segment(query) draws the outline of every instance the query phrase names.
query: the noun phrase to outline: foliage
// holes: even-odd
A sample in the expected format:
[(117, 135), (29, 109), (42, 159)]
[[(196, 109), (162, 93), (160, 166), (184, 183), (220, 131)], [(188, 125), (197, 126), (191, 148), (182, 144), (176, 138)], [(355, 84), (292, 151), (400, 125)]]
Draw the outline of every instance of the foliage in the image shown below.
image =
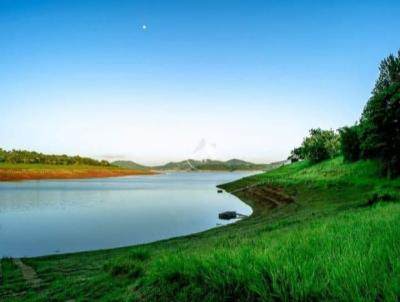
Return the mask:
[(351, 127), (344, 127), (339, 130), (340, 138), (332, 130), (326, 131), (319, 129), (311, 129), (309, 137), (305, 138), (301, 146), (291, 151), (289, 158), (293, 163), (301, 159), (307, 159), (312, 163), (316, 163), (333, 157), (338, 154), (339, 149), (345, 161), (355, 161), (361, 158), (368, 159), (379, 159), (383, 164), (384, 170), (389, 178), (399, 176), (400, 174), (400, 49), (397, 55), (390, 55), (382, 61), (379, 69), (380, 74), (373, 90), (373, 94), (367, 103), (360, 119), (360, 123)]
[(380, 92), (395, 83), (400, 83), (400, 49), (396, 55), (391, 54), (381, 62), (379, 69), (379, 76), (375, 84), (373, 92), (374, 95)]
[(400, 175), (400, 83), (394, 83), (373, 95), (368, 102), (364, 110), (360, 121), (361, 129), (361, 150), (363, 158), (377, 158), (382, 160), (388, 177), (391, 177)]
[(6, 152), (2, 149), (0, 147), (0, 163), (4, 162), (5, 160)]
[(300, 148), (295, 149), (292, 151), (294, 156), (297, 156), (301, 159), (306, 159), (313, 163), (317, 163), (322, 161), (328, 159), (332, 158), (338, 155), (340, 151), (340, 146), (339, 135), (332, 130), (323, 130), (319, 128), (310, 130), (310, 135), (304, 139), (302, 144)]
[(400, 49), (397, 55), (390, 55), (381, 62), (380, 69), (380, 73), (372, 94), (365, 107), (360, 120), (361, 156), (364, 158), (375, 158), (382, 161), (385, 171), (388, 177), (392, 177), (400, 175), (400, 82)]
[(341, 152), (343, 156), (345, 161), (356, 161), (360, 159), (360, 154), (361, 152), (360, 147), (361, 143), (360, 138), (360, 130), (358, 125), (355, 125), (351, 127), (344, 127), (340, 129), (339, 128), (340, 138)]
[(15, 163), (34, 164), (41, 164), (64, 165), (82, 165), (105, 166), (110, 166), (109, 162), (104, 160), (100, 161), (85, 157), (76, 156), (58, 155), (48, 155), (32, 151), (20, 150), (15, 150), (7, 151), (0, 148), (0, 162), (10, 163), (17, 164)]
[(288, 158), (292, 163), (297, 162), (302, 159), (304, 159), (304, 151), (302, 147), (297, 147), (299, 148), (294, 148), (291, 152), (290, 156)]

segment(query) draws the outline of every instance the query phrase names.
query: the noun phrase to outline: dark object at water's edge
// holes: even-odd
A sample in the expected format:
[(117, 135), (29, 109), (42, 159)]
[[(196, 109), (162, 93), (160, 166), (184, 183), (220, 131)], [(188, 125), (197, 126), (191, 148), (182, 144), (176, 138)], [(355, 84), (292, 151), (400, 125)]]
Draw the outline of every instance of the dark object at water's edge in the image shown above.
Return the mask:
[(219, 219), (229, 220), (230, 219), (234, 219), (238, 217), (238, 214), (234, 211), (227, 211), (225, 212), (219, 213)]
[(225, 211), (227, 212), (223, 212), (219, 213), (219, 219), (228, 220), (232, 219), (248, 217), (247, 215), (241, 214), (234, 211)]

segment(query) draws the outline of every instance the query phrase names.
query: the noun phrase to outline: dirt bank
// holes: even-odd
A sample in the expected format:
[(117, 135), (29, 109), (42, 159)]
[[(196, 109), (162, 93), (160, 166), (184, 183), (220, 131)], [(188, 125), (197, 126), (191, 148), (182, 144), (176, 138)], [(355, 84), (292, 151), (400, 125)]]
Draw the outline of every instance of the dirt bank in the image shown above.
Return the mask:
[(151, 171), (147, 171), (102, 167), (87, 167), (83, 168), (75, 167), (36, 168), (0, 168), (0, 181), (34, 180), (47, 179), (73, 179), (96, 178), (112, 177), (136, 175), (152, 175), (156, 173)]

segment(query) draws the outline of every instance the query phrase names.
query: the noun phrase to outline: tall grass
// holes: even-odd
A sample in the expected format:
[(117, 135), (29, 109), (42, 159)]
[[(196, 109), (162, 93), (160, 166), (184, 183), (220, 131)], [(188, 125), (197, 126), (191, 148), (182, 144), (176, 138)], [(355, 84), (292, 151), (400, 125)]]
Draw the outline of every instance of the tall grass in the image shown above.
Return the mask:
[(154, 262), (148, 269), (143, 290), (148, 300), (171, 301), (259, 301), (277, 300), (294, 301), (327, 300), (346, 301), (381, 300), (394, 301), (400, 297), (400, 263), (397, 259), (400, 255), (400, 204), (380, 204), (372, 208), (358, 210), (332, 217), (311, 221), (297, 228), (266, 232), (254, 238), (231, 238), (236, 246), (228, 248), (208, 246), (200, 250), (176, 254), (168, 254)]

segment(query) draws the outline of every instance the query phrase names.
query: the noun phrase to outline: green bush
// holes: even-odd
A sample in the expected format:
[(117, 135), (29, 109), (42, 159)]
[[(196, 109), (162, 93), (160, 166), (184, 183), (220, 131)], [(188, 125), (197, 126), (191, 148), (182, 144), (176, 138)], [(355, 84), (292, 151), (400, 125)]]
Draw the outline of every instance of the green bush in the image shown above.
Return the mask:
[(313, 163), (317, 163), (322, 161), (328, 159), (332, 158), (340, 154), (340, 146), (339, 135), (332, 130), (323, 130), (319, 128), (310, 130), (310, 135), (304, 139), (302, 144), (300, 148), (297, 148), (292, 151), (292, 155), (288, 158), (292, 159), (306, 159)]
[(299, 147), (292, 150), (290, 156), (288, 158), (292, 163), (297, 162), (302, 159), (304, 159), (304, 151), (302, 147)]

